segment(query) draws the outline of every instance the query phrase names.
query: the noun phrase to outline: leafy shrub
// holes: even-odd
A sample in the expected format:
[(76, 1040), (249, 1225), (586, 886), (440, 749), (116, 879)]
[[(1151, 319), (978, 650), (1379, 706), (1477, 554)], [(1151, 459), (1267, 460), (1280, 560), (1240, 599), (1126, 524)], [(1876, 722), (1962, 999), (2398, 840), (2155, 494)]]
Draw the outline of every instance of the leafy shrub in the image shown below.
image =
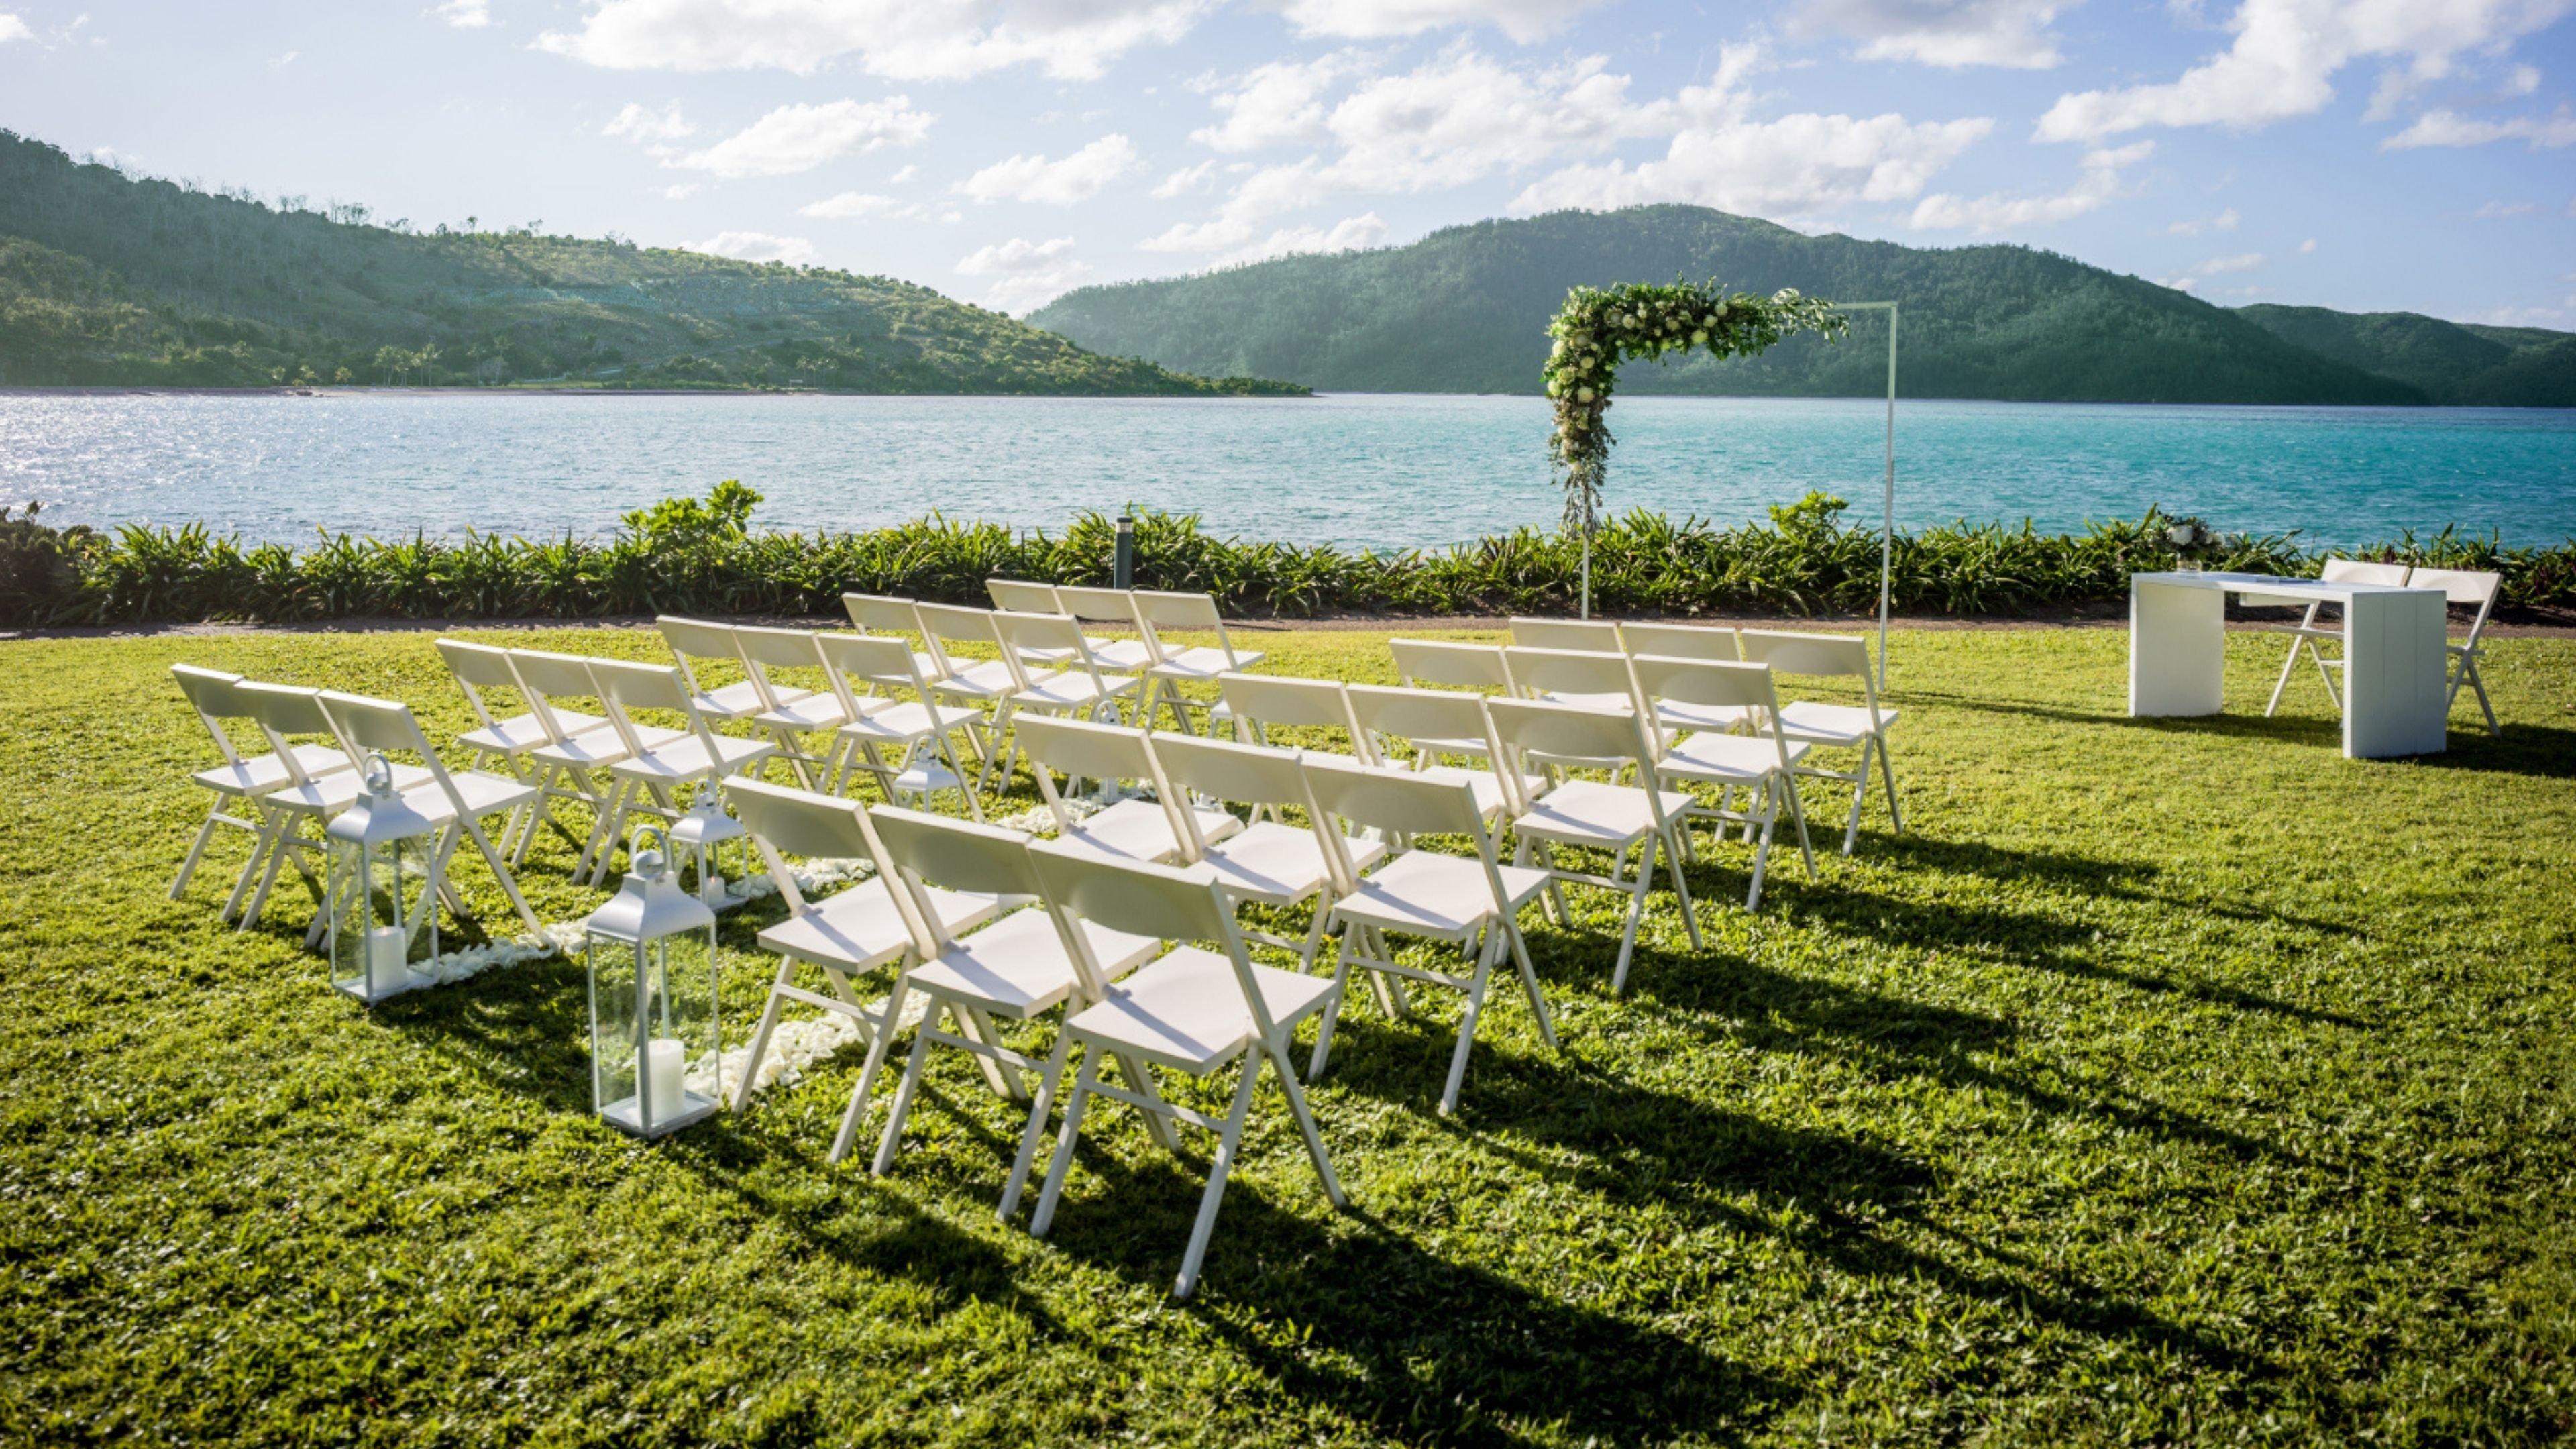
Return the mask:
[[(1114, 522), (1086, 513), (1059, 534), (934, 516), (858, 533), (754, 531), (755, 491), (729, 479), (704, 499), (673, 499), (634, 513), (606, 540), (325, 536), (305, 551), (214, 536), (203, 526), (60, 532), (0, 512), (0, 622), (122, 624), (230, 619), (293, 622), (376, 616), (424, 618), (576, 618), (672, 611), (721, 615), (833, 616), (846, 590), (980, 604), (991, 576), (1103, 585), (1114, 575)], [(1196, 515), (1146, 514), (1136, 521), (1140, 586), (1210, 592), (1234, 615), (1301, 617), (1327, 612), (1492, 614), (1570, 612), (1577, 602), (1580, 543), (1558, 531), (1527, 528), (1450, 548), (1382, 553), (1211, 536)], [(1878, 530), (1846, 522), (1844, 500), (1817, 494), (1771, 511), (1767, 523), (1726, 527), (1639, 510), (1603, 525), (1593, 540), (1595, 606), (1610, 614), (1852, 614), (1874, 609), (1881, 567)], [(1911, 614), (2002, 616), (2118, 603), (2132, 573), (2173, 567), (2166, 517), (2152, 509), (2144, 519), (2090, 524), (2079, 534), (2042, 534), (2030, 525), (1957, 522), (1895, 536), (1890, 584), (1895, 608)], [(2576, 542), (2524, 549), (2447, 530), (2359, 551), (2378, 559), (2501, 572), (2509, 607), (2576, 607)], [(2311, 577), (2322, 559), (2285, 535), (2236, 538), (2205, 561), (2215, 569)]]

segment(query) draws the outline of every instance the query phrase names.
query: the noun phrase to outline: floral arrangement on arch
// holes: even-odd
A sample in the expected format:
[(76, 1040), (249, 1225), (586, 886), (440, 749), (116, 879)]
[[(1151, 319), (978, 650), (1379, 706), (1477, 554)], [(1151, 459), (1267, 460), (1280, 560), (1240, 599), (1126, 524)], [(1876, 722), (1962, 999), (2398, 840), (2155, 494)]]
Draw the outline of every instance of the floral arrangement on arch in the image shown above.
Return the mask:
[(1670, 285), (1626, 284), (1608, 288), (1575, 287), (1548, 328), (1554, 344), (1544, 370), (1545, 390), (1554, 403), (1555, 429), (1550, 440), (1551, 458), (1563, 470), (1567, 495), (1564, 527), (1589, 535), (1597, 521), (1612, 438), (1604, 420), (1620, 362), (1699, 348), (1720, 357), (1756, 354), (1795, 332), (1808, 331), (1836, 339), (1848, 331), (1848, 319), (1827, 301), (1784, 289), (1767, 299), (1678, 280)]

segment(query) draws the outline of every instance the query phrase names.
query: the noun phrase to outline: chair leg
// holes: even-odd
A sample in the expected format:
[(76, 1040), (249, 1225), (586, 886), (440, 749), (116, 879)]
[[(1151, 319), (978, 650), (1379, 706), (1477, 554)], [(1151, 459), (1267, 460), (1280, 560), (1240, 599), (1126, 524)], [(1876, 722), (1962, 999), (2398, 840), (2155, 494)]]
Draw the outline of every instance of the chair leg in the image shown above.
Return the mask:
[(1311, 1159), (1328, 1198), (1336, 1208), (1346, 1206), (1347, 1198), (1335, 1172), (1304, 1094), (1289, 1061), (1286, 1042), (1282, 1041), (1264, 1045), (1276, 1069), (1293, 1115), (1299, 1126)]
[(1311, 1054), (1306, 1078), (1310, 1081), (1319, 1079), (1325, 1069), (1334, 1032), (1342, 1006), (1347, 997), (1350, 971), (1353, 927), (1346, 924), (1341, 934), (1334, 977), (1334, 992), (1320, 1016), (1317, 1037)]
[(1175, 1298), (1187, 1298), (1196, 1283), (1231, 1168), (1239, 1150), (1241, 1135), (1261, 1068), (1268, 1059), (1266, 1051), (1245, 1052), (1233, 1105), (1222, 1131), (1185, 1255), (1173, 1291)]
[(169, 898), (175, 901), (182, 897), (188, 882), (198, 865), (218, 823), (223, 807), (223, 797), (219, 796), (209, 808), (209, 814), (197, 832), (169, 891)]
[(1029, 1226), (1032, 1237), (1044, 1237), (1050, 1226), (1073, 1155), (1083, 1115), (1097, 1085), (1098, 1054), (1087, 1052), (1073, 1089), (1067, 1097), (1065, 1115), (1054, 1154)]
[(1050, 1103), (1062, 1083), (1072, 1043), (1071, 1032), (1059, 1029), (1047, 1066), (1032, 1100), (1031, 1108), (998, 1208), (998, 1217), (1006, 1223), (1014, 1216), (1043, 1137)]
[(733, 1109), (737, 1113), (747, 1111), (755, 1079), (781, 1014), (782, 1002), (778, 990), (792, 985), (795, 966), (793, 958), (782, 955), (769, 997), (755, 1030), (737, 1085)]
[(1862, 816), (1870, 765), (1869, 748), (1865, 737), (1862, 749), (1862, 754), (1853, 777), (1854, 794), (1843, 851), (1846, 856), (1852, 855), (1856, 844), (1858, 828)]
[(2274, 717), (2297, 662), (2303, 640), (2294, 637), (2264, 713), (2266, 718)]
[(1874, 737), (1876, 752), (1890, 812), (1892, 832), (1902, 834), (1904, 829), (1898, 792), (1892, 775), (1892, 761), (1885, 735), (1882, 733)]
[(1769, 852), (1772, 844), (1778, 810), (1776, 787), (1766, 787), (1764, 794), (1766, 813), (1763, 818), (1762, 827), (1751, 870), (1746, 907), (1747, 912), (1757, 911)]
[(1650, 850), (1643, 855), (1637, 879), (1634, 883), (1632, 897), (1613, 974), (1612, 989), (1614, 996), (1624, 993), (1624, 987), (1653, 874), (1654, 853)]
[(1541, 986), (1528, 953), (1525, 940), (1515, 920), (1499, 919), (1493, 928), (1502, 933), (1514, 958), (1518, 972), (1538, 1025), (1543, 1042), (1551, 1050), (1560, 1050), (1559, 1042)]
[(1438, 1109), (1442, 1116), (1452, 1115), (1455, 1108), (1472, 1048), (1475, 1029), (1480, 1016), (1494, 959), (1499, 954), (1500, 936), (1489, 931), (1484, 947), (1478, 953), (1475, 970), (1467, 991), (1457, 1039)]
[(933, 996), (932, 1007), (916, 1030), (916, 1037), (900, 1079), (889, 1117), (870, 1169), (872, 1175), (884, 1176), (891, 1167), (912, 1102), (922, 1076), (931, 1044), (931, 1033), (947, 1003)]
[(1681, 865), (1680, 850), (1675, 838), (1679, 831), (1678, 825), (1668, 822), (1664, 830), (1657, 836), (1641, 842), (1641, 857), (1650, 859), (1658, 841), (1663, 849), (1666, 865), (1671, 876), (1690, 946), (1694, 950), (1704, 949), (1703, 939), (1696, 918), (1696, 908)]
[(869, 1098), (899, 1024), (902, 1005), (907, 992), (908, 974), (899, 969), (880, 1016), (873, 1029), (868, 1051), (828, 1159), (835, 1165), (847, 1156), (866, 1113)]
[(1792, 816), (1797, 828), (1800, 848), (1804, 859), (1807, 876), (1811, 880), (1817, 879), (1817, 871), (1794, 769), (1778, 775), (1779, 787), (1785, 791)]

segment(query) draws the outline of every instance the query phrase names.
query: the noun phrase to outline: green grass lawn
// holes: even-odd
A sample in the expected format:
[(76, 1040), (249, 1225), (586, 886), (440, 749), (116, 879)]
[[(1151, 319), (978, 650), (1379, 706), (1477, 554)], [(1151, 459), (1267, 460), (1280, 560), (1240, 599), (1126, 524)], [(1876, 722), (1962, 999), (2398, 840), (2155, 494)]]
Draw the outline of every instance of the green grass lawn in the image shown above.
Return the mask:
[[(2462, 707), (2445, 757), (2420, 763), (2347, 762), (2313, 674), (2278, 721), (2255, 718), (2281, 644), (2235, 635), (2230, 717), (2188, 723), (2125, 719), (2122, 632), (1904, 633), (1895, 650), (1904, 836), (1874, 808), (1855, 858), (1825, 855), (1817, 882), (1778, 855), (1760, 916), (1741, 911), (1745, 846), (1700, 852), (1707, 949), (1687, 950), (1669, 894), (1657, 897), (1626, 998), (1606, 992), (1618, 918), (1606, 893), (1576, 891), (1576, 929), (1530, 926), (1565, 1048), (1547, 1053), (1515, 994), (1497, 989), (1455, 1119), (1434, 1115), (1458, 1002), (1426, 991), (1406, 1023), (1355, 1000), (1313, 1100), (1352, 1206), (1324, 1202), (1276, 1090), (1265, 1085), (1196, 1298), (1168, 1298), (1206, 1159), (1173, 1160), (1115, 1103), (1096, 1109), (1051, 1238), (1038, 1243), (992, 1214), (1020, 1117), (944, 1053), (891, 1177), (824, 1160), (857, 1054), (658, 1145), (636, 1145), (589, 1115), (580, 966), (550, 958), (364, 1010), (328, 989), (295, 891), (247, 935), (214, 919), (245, 842), (229, 835), (182, 902), (163, 893), (205, 801), (185, 779), (211, 752), (164, 670), (177, 660), (409, 699), (441, 739), (465, 721), (425, 634), (183, 637), (0, 644), (0, 769), (20, 809), (0, 842), (0, 1434), (13, 1442), (820, 1443), (2547, 1442), (2576, 1430), (2576, 642), (2504, 640), (2487, 668), (2508, 735), (2491, 741)], [(1383, 634), (1264, 632), (1279, 671), (1390, 680)], [(774, 901), (727, 919), (730, 1039), (746, 1036), (771, 964), (751, 946)], [(567, 846), (545, 841), (523, 878), (542, 917), (575, 920), (602, 897), (566, 883)], [(652, 658), (659, 642), (629, 630), (478, 636)], [(477, 906), (507, 919), (478, 862), (459, 871)], [(1842, 802), (1814, 792), (1820, 844), (1835, 837)]]

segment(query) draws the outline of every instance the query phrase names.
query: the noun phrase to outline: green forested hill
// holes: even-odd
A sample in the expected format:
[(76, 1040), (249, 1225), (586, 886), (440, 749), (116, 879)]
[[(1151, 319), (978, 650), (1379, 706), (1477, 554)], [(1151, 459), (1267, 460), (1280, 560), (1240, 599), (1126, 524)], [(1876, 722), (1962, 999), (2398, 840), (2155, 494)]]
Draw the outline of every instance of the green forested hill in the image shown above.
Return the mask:
[[(1691, 205), (1659, 205), (1605, 213), (1569, 212), (1450, 228), (1408, 246), (1353, 253), (1295, 256), (1189, 278), (1082, 288), (1029, 319), (1088, 345), (1198, 372), (1251, 373), (1328, 389), (1536, 392), (1547, 322), (1572, 285), (1707, 277), (1756, 294), (1787, 287), (1843, 301), (1895, 299), (1903, 303), (1901, 389), (1910, 396), (2013, 399), (2305, 403), (2417, 403), (2430, 400), (2420, 383), (2377, 373), (2285, 340), (2236, 312), (2051, 253), (2000, 244), (1936, 250), (1801, 232)], [(1629, 366), (1622, 391), (1864, 396), (1884, 389), (1881, 322), (1863, 319), (1843, 345), (1795, 339), (1758, 358)]]
[(1290, 385), (1186, 376), (1134, 358), (1101, 355), (1015, 320), (901, 281), (543, 234), (535, 230), (418, 233), (402, 222), (374, 225), (360, 206), (321, 211), (196, 190), (75, 161), (57, 148), (0, 131), (0, 384), (255, 385), (278, 383), (494, 384), (547, 379), (612, 386), (794, 386), (891, 393), (1185, 394), (1303, 391)]
[(2276, 335), (2314, 352), (2418, 387), (2435, 403), (2465, 405), (2576, 407), (2576, 334), (2535, 329), (2459, 324), (2415, 313), (2345, 313), (2323, 308), (2254, 304), (2236, 310)]

